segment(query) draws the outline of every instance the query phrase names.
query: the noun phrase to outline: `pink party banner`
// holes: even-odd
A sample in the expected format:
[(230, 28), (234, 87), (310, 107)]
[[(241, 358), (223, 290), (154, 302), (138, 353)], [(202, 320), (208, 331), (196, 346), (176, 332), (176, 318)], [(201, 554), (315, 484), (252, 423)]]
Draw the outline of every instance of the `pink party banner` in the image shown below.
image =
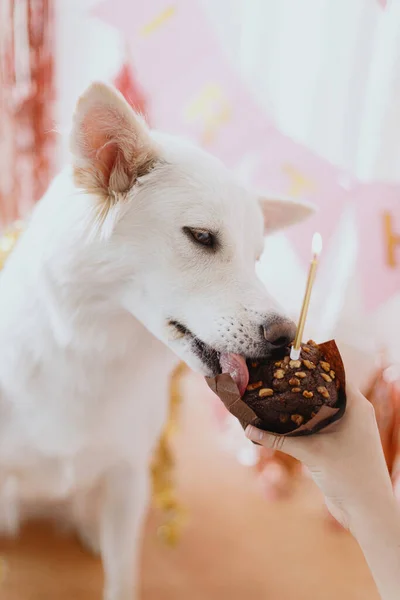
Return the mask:
[[(250, 156), (249, 182), (266, 195), (277, 195), (307, 200), (317, 205), (318, 213), (305, 223), (288, 231), (288, 236), (304, 261), (309, 261), (311, 237), (315, 230), (321, 231), (325, 246), (329, 243), (344, 207), (348, 201), (356, 201), (359, 218), (360, 238), (359, 269), (363, 277), (367, 308), (374, 309), (399, 289), (400, 236), (399, 188), (377, 184), (363, 185), (346, 180), (346, 175), (310, 150), (286, 136), (277, 129), (246, 87), (234, 66), (227, 59), (204, 13), (195, 0), (177, 0), (171, 3), (164, 0), (105, 0), (96, 10), (95, 14), (121, 31), (129, 45), (138, 80), (147, 97), (153, 125), (157, 128), (190, 138), (220, 158), (231, 168), (239, 170)], [(391, 239), (388, 251), (387, 236)]]
[(194, 139), (220, 157), (229, 166), (237, 164), (243, 154), (243, 150), (250, 141), (264, 136), (271, 124), (265, 113), (258, 107), (224, 56), (217, 38), (213, 33), (203, 12), (196, 3), (182, 0), (171, 3), (161, 0), (141, 1), (113, 0), (100, 4), (95, 13), (108, 23), (117, 27), (125, 36), (129, 44), (139, 82), (146, 92), (154, 127)]
[(178, 0), (172, 3), (161, 0), (142, 1), (108, 0), (96, 9), (96, 14), (123, 33), (129, 43), (138, 79), (149, 100), (149, 107), (154, 127), (192, 138), (220, 158), (231, 168), (238, 168), (248, 154), (252, 154), (254, 163), (250, 182), (264, 193), (309, 200), (319, 206), (319, 213), (305, 225), (294, 228), (288, 234), (302, 257), (309, 260), (311, 234), (318, 228), (327, 244), (347, 198), (347, 193), (338, 183), (339, 172), (333, 166), (278, 131), (266, 114), (258, 105), (233, 67), (225, 57), (220, 44), (203, 12), (196, 1)]
[(264, 140), (259, 152), (259, 161), (251, 182), (258, 188), (272, 194), (283, 195), (295, 199), (306, 200), (314, 205), (317, 209), (315, 215), (299, 226), (290, 228), (287, 232), (287, 236), (292, 242), (300, 257), (305, 261), (310, 261), (311, 241), (314, 231), (320, 231), (325, 245), (327, 245), (337, 225), (338, 220), (347, 202), (351, 200), (350, 192), (341, 182), (344, 177), (340, 170), (308, 149), (289, 138), (276, 129), (271, 129)]
[(362, 277), (366, 309), (372, 311), (396, 293), (400, 293), (400, 186), (378, 183), (372, 183), (359, 186), (354, 192), (354, 196), (357, 213), (359, 252), (358, 268)]

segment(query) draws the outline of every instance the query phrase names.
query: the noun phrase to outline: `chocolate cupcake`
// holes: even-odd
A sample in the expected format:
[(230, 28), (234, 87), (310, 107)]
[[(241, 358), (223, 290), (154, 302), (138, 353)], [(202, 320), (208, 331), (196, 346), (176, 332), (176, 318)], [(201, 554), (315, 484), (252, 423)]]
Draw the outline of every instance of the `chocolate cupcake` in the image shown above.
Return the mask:
[(338, 399), (336, 380), (336, 373), (329, 362), (327, 362), (316, 344), (311, 341), (306, 344), (302, 344), (299, 360), (290, 360), (289, 352), (282, 360), (274, 361), (248, 361), (249, 381), (242, 399), (268, 427), (272, 431), (279, 433), (287, 433), (306, 423), (316, 414), (323, 405), (334, 407)]
[(318, 430), (344, 415), (346, 401), (345, 390), (345, 373), (339, 352), (334, 341), (319, 345), (310, 340), (307, 344), (302, 344), (299, 360), (290, 360), (290, 348), (286, 349), (286, 354), (278, 359), (247, 360), (247, 366), (249, 378), (245, 388), (238, 386), (227, 372), (207, 380), (208, 384), (224, 403), (228, 410), (238, 418), (244, 427), (251, 424), (270, 432), (285, 435), (307, 435)]

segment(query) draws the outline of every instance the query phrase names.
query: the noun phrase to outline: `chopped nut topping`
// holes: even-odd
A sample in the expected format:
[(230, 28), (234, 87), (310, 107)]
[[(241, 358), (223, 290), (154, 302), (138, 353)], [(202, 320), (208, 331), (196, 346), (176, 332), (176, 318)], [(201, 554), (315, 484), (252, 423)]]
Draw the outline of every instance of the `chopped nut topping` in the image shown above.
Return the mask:
[(312, 391), (308, 391), (307, 390), (303, 391), (303, 396), (306, 398), (312, 398), (314, 395)]
[(326, 373), (321, 373), (321, 377), (327, 382), (332, 382), (332, 378)]
[(301, 392), (301, 388), (297, 387), (295, 387), (291, 389), (291, 392), (296, 393), (297, 393)]
[(263, 388), (258, 392), (259, 397), (269, 397), (273, 395), (274, 393), (274, 391), (272, 389), (268, 388)]
[(300, 384), (300, 379), (296, 378), (297, 377), (292, 377), (289, 381), (289, 385), (294, 386), (299, 386)]
[(318, 393), (322, 395), (324, 398), (329, 399), (330, 397), (329, 391), (328, 391), (326, 387), (322, 386), (321, 386), (317, 388)]
[(262, 381), (258, 381), (253, 383), (248, 384), (247, 388), (245, 388), (249, 391), (253, 391), (254, 390), (262, 387), (263, 383)]
[(298, 426), (299, 426), (303, 423), (304, 419), (305, 418), (301, 415), (297, 414), (292, 414), (291, 417), (292, 422), (293, 422)]
[(301, 371), (300, 372), (296, 372), (295, 375), (297, 377), (301, 379), (304, 379), (306, 377), (306, 373)]
[(329, 372), (331, 368), (329, 363), (324, 361), (320, 361), (320, 363), (321, 367), (324, 371)]
[(305, 367), (310, 370), (312, 370), (316, 368), (315, 364), (312, 362), (308, 360), (304, 360), (303, 362)]
[(301, 367), (301, 361), (299, 360), (290, 360), (289, 365), (290, 367), (294, 369), (295, 368), (297, 369)]
[(279, 379), (283, 379), (285, 375), (285, 373), (283, 369), (278, 369), (274, 374), (274, 378)]

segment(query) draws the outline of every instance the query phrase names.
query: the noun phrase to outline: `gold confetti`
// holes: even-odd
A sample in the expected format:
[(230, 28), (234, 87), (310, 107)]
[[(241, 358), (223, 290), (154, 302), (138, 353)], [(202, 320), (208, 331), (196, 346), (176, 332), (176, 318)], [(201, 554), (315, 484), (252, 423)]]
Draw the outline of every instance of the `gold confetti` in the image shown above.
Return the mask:
[(158, 444), (151, 466), (151, 470), (153, 493), (153, 502), (156, 507), (163, 511), (166, 517), (166, 521), (158, 530), (158, 537), (169, 546), (174, 547), (179, 540), (180, 534), (185, 518), (185, 511), (178, 501), (175, 489), (174, 473), (175, 467), (173, 452), (171, 448), (171, 440), (176, 430), (180, 407), (183, 401), (180, 389), (182, 377), (188, 369), (184, 363), (180, 363), (172, 374), (170, 384), (170, 393), (169, 414), (167, 422)]
[(390, 268), (394, 268), (399, 264), (396, 260), (396, 249), (400, 249), (400, 235), (394, 231), (392, 220), (392, 216), (389, 212), (385, 212), (383, 216), (384, 222), (385, 246), (386, 263)]
[(297, 168), (289, 164), (283, 166), (284, 173), (288, 176), (290, 183), (288, 193), (289, 196), (296, 197), (300, 197), (304, 195), (307, 191), (308, 193), (315, 190), (315, 186), (312, 180), (308, 178), (300, 172)]
[(220, 102), (223, 97), (222, 88), (218, 84), (212, 83), (207, 83), (191, 103), (186, 108), (184, 112), (184, 116), (187, 121), (193, 121), (206, 112), (212, 104), (214, 102)]
[(165, 9), (151, 21), (141, 28), (140, 34), (145, 37), (153, 33), (158, 29), (176, 13), (176, 6), (170, 6)]
[(201, 136), (201, 143), (204, 145), (210, 145), (214, 139), (220, 127), (230, 121), (232, 114), (232, 109), (220, 85), (213, 83), (208, 83), (200, 92), (190, 104), (186, 108), (184, 112), (184, 118), (189, 122), (195, 122), (201, 120), (203, 123), (203, 130)]

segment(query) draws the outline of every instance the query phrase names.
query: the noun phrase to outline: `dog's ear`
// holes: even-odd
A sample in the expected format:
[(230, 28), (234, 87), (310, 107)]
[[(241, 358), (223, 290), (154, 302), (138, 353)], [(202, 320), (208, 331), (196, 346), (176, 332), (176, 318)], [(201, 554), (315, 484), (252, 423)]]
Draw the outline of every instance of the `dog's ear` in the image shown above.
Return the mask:
[(156, 161), (156, 155), (145, 123), (133, 110), (118, 91), (102, 83), (93, 83), (79, 99), (75, 111), (71, 136), (71, 149), (73, 156), (74, 177), (76, 185), (92, 193), (99, 194), (105, 198), (109, 197), (114, 203), (117, 196), (127, 191), (138, 178), (150, 170)]
[(291, 226), (305, 219), (313, 214), (317, 209), (311, 204), (288, 199), (277, 199), (262, 197), (260, 201), (261, 206), (264, 217), (265, 232), (268, 233)]

